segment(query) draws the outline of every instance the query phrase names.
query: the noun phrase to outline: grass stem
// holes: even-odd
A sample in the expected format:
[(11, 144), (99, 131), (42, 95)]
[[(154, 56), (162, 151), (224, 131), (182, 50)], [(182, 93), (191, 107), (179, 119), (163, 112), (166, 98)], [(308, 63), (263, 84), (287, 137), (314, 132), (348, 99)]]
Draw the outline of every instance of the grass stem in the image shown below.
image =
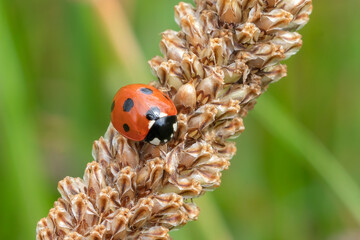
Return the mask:
[(331, 152), (307, 129), (294, 119), (289, 116), (282, 110), (280, 105), (272, 97), (265, 93), (260, 99), (254, 110), (254, 113), (257, 118), (270, 133), (290, 147), (298, 153), (302, 155), (307, 162), (314, 168), (319, 175), (323, 177), (326, 182), (348, 209), (360, 226), (360, 191), (359, 187), (341, 164)]

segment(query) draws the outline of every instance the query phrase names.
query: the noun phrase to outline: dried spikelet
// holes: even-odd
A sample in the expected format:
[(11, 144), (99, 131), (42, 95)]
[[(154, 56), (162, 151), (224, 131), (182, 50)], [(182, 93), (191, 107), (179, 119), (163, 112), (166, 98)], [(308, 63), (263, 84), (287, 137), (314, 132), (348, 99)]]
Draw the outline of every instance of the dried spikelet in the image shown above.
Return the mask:
[(244, 129), (243, 118), (255, 103), (255, 99), (265, 91), (270, 83), (277, 81), (286, 75), (286, 66), (279, 63), (297, 52), (302, 45), (301, 36), (294, 31), (303, 27), (307, 22), (312, 9), (311, 0), (195, 0), (196, 7), (186, 3), (181, 3), (175, 7), (175, 19), (181, 28), (179, 32), (168, 30), (163, 33), (160, 48), (165, 57), (155, 57), (149, 63), (154, 74), (160, 80), (151, 84), (168, 94), (174, 102), (178, 110), (178, 128), (173, 140), (162, 146), (155, 146), (140, 142), (133, 142), (123, 137), (110, 125), (104, 137), (93, 143), (93, 156), (95, 160), (87, 165), (83, 179), (67, 177), (59, 182), (58, 189), (61, 196), (50, 211), (48, 216), (38, 222), (36, 239), (40, 240), (61, 239), (71, 240), (86, 239), (169, 239), (168, 230), (180, 227), (189, 221), (196, 220), (199, 213), (197, 206), (186, 199), (201, 196), (204, 192), (213, 190), (220, 185), (222, 171), (228, 168), (236, 150), (235, 144), (226, 140), (238, 136)]

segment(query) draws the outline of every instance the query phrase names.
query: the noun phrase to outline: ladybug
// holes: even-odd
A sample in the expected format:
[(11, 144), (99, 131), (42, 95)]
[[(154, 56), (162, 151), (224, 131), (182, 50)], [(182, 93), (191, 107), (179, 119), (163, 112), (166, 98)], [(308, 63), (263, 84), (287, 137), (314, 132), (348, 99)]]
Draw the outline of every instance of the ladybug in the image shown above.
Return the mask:
[(143, 84), (132, 84), (120, 88), (113, 100), (111, 108), (111, 121), (116, 130), (129, 139), (137, 141), (145, 141), (155, 145), (167, 143), (174, 135), (174, 133), (177, 129), (177, 110), (170, 98), (159, 90), (151, 86)]

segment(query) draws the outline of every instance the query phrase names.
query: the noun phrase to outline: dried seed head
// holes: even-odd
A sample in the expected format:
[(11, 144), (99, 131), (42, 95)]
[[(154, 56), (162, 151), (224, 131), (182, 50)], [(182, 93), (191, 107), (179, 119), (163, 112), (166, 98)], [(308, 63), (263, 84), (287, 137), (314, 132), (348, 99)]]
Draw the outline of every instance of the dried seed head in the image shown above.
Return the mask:
[(240, 25), (235, 31), (236, 37), (236, 41), (240, 44), (253, 44), (258, 41), (259, 37), (260, 37), (261, 31), (255, 24), (251, 23), (247, 23)]
[(175, 19), (181, 28), (179, 32), (168, 30), (163, 33), (160, 48), (165, 57), (156, 57), (149, 61), (152, 71), (159, 81), (151, 84), (165, 92), (174, 102), (178, 110), (178, 126), (172, 141), (163, 146), (155, 146), (145, 143), (132, 141), (123, 137), (110, 125), (105, 135), (93, 144), (93, 156), (95, 161), (87, 165), (83, 179), (67, 177), (59, 182), (58, 189), (61, 195), (47, 216), (38, 222), (36, 239), (40, 240), (61, 239), (73, 240), (84, 239), (169, 239), (168, 231), (198, 218), (199, 210), (195, 204), (186, 202), (186, 199), (200, 196), (206, 191), (212, 190), (220, 185), (222, 171), (228, 168), (236, 150), (235, 144), (227, 140), (236, 137), (244, 130), (243, 118), (254, 106), (256, 98), (264, 92), (270, 83), (277, 81), (286, 75), (286, 66), (278, 63), (296, 53), (302, 45), (301, 36), (295, 32), (306, 24), (312, 9), (311, 0), (195, 0), (196, 7), (186, 3), (181, 3), (175, 7)]
[(241, 7), (241, 2), (236, 0), (220, 0), (216, 2), (216, 5), (217, 11), (221, 21), (228, 23), (236, 23), (240, 22), (242, 16)]
[(196, 104), (196, 92), (195, 87), (193, 83), (193, 81), (190, 82), (181, 86), (175, 95), (174, 99), (174, 103), (179, 110), (179, 112), (188, 113), (192, 111), (195, 108)]

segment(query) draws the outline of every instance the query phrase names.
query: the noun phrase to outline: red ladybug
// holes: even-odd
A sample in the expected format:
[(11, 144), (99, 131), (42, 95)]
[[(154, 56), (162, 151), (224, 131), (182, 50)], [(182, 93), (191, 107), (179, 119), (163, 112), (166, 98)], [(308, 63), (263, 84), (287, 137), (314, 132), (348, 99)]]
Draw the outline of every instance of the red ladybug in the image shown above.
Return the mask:
[(111, 108), (111, 121), (114, 127), (124, 136), (132, 140), (139, 141), (143, 140), (154, 145), (162, 144), (168, 142), (173, 137), (174, 133), (177, 129), (177, 111), (175, 106), (168, 96), (157, 89), (151, 86), (143, 84), (132, 84), (123, 87), (117, 92), (113, 100)]

